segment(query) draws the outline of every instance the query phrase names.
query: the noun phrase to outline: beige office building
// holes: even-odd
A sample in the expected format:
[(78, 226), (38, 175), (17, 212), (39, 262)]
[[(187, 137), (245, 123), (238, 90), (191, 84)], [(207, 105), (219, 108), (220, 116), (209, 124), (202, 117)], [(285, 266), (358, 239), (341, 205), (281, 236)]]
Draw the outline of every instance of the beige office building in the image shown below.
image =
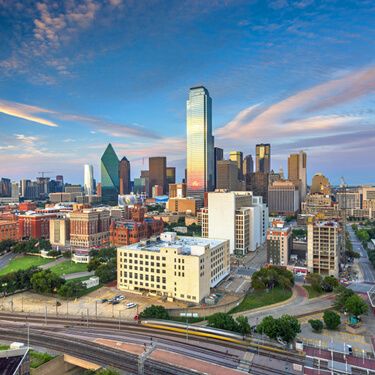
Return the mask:
[(287, 266), (289, 261), (290, 254), (292, 249), (292, 232), (290, 227), (282, 225), (284, 223), (275, 223), (272, 227), (268, 228), (267, 233), (267, 263), (275, 265)]
[(313, 176), (310, 190), (310, 194), (315, 194), (317, 193), (325, 195), (330, 195), (331, 193), (331, 186), (329, 180), (323, 175), (324, 174), (318, 173)]
[(366, 209), (370, 209), (375, 210), (375, 187), (369, 186), (362, 186), (360, 190), (360, 191), (362, 195), (362, 208)]
[(291, 154), (288, 159), (288, 180), (292, 181), (298, 188), (300, 193), (300, 200), (303, 201), (306, 195), (307, 191), (307, 156), (305, 152), (301, 151), (297, 154)]
[(160, 238), (144, 241), (131, 245), (118, 248), (117, 254), (118, 274), (118, 289), (141, 292), (146, 291), (152, 294), (164, 296), (170, 299), (174, 299), (197, 303), (210, 294), (210, 288), (214, 287), (230, 273), (229, 241), (225, 240), (198, 238), (194, 237), (179, 237), (173, 232), (161, 233)]
[(70, 231), (70, 225), (69, 218), (65, 217), (61, 217), (59, 218), (51, 219), (49, 222), (50, 228), (50, 232), (49, 230), (50, 236), (50, 241), (51, 245), (56, 246), (61, 246), (63, 247), (68, 245), (69, 243)]
[(235, 191), (239, 190), (240, 184), (238, 177), (238, 165), (235, 161), (229, 160), (221, 160), (217, 162), (216, 189), (225, 189), (229, 191)]
[(197, 210), (197, 200), (194, 198), (170, 198), (167, 203), (166, 206), (167, 210), (171, 212), (181, 213), (186, 214), (194, 215), (195, 217)]
[(310, 221), (307, 226), (308, 233), (307, 234), (308, 248), (307, 261), (309, 273), (310, 272), (318, 273), (324, 275), (330, 275), (338, 277), (339, 271), (340, 246), (339, 233), (340, 229), (338, 223), (333, 221)]

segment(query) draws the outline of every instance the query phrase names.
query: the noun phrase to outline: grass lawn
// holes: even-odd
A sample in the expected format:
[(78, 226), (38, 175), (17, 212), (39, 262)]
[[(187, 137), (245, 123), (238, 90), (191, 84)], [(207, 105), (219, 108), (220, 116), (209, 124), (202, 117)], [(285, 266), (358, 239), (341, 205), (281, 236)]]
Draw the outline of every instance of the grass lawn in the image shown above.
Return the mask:
[(0, 351), (3, 350), (7, 350), (11, 347), (8, 345), (4, 345), (0, 344)]
[(264, 291), (254, 292), (247, 294), (243, 301), (242, 301), (240, 305), (231, 310), (230, 313), (235, 313), (249, 310), (261, 307), (270, 305), (287, 300), (292, 296), (292, 290), (286, 290), (279, 288), (275, 288), (268, 292)]
[(37, 368), (47, 362), (51, 360), (56, 357), (49, 354), (45, 353), (36, 352), (32, 350), (30, 350), (30, 367), (33, 368)]
[(321, 296), (326, 293), (323, 291), (318, 291), (313, 288), (309, 285), (305, 285), (303, 286), (308, 293), (308, 297), (309, 299)]
[(42, 258), (38, 256), (20, 256), (22, 257), (17, 257), (13, 259), (4, 267), (0, 269), (0, 276), (3, 275), (23, 269), (27, 269), (33, 266), (40, 266), (48, 263), (54, 260), (50, 259)]
[(87, 270), (87, 264), (77, 263), (72, 262), (68, 260), (67, 260), (50, 268), (51, 271), (60, 276), (64, 276), (63, 275), (81, 272), (86, 272)]

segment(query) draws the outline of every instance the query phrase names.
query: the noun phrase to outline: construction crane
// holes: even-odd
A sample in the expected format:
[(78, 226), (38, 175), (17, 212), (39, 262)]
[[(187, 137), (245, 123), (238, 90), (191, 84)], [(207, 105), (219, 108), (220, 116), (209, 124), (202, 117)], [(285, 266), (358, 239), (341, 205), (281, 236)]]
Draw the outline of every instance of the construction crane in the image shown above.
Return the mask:
[(45, 176), (45, 174), (52, 173), (52, 171), (40, 171), (37, 173), (42, 175), (41, 176), (43, 179)]

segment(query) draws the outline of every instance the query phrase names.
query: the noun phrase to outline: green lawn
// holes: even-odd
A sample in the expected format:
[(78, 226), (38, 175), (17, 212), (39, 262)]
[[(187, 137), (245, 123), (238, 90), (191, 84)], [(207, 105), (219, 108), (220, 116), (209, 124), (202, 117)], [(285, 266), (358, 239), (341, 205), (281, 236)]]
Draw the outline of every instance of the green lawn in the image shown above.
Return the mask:
[(0, 269), (0, 276), (3, 275), (23, 269), (27, 269), (33, 266), (40, 266), (48, 263), (54, 260), (50, 259), (42, 258), (38, 256), (21, 256), (11, 260), (6, 266)]
[(3, 350), (7, 350), (11, 347), (8, 345), (4, 345), (0, 344), (0, 351)]
[(32, 350), (30, 350), (30, 367), (35, 369), (47, 362), (51, 360), (55, 357), (49, 354), (45, 353), (36, 352)]
[(230, 311), (230, 313), (235, 313), (249, 310), (261, 307), (270, 305), (287, 300), (292, 296), (292, 290), (286, 290), (279, 288), (275, 288), (268, 292), (266, 291), (253, 292), (248, 294), (241, 303), (241, 304)]
[(308, 297), (309, 299), (321, 296), (326, 293), (323, 291), (318, 291), (314, 289), (311, 285), (305, 285), (303, 286), (308, 293)]
[(51, 271), (60, 276), (64, 276), (63, 275), (81, 272), (86, 272), (87, 270), (87, 264), (75, 263), (68, 260), (68, 261), (63, 262), (56, 265), (50, 268)]

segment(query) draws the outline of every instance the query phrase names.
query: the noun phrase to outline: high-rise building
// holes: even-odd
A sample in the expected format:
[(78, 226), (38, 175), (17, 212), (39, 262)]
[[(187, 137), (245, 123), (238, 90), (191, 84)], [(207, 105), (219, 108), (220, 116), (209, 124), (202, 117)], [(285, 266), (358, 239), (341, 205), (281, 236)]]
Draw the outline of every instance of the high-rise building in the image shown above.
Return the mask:
[(325, 195), (330, 195), (331, 193), (331, 186), (329, 180), (322, 173), (318, 173), (313, 176), (310, 191), (311, 194), (315, 194), (317, 193)]
[(235, 161), (227, 160), (222, 160), (217, 162), (217, 174), (216, 189), (225, 189), (229, 191), (234, 191), (239, 190), (238, 170), (238, 166)]
[(187, 190), (186, 183), (180, 183), (176, 184), (170, 184), (169, 187), (169, 198), (185, 198), (187, 193)]
[(262, 196), (264, 204), (268, 202), (268, 193), (269, 179), (269, 175), (268, 173), (258, 172), (254, 172), (256, 173), (251, 173), (246, 175), (246, 190), (251, 191), (252, 191), (254, 195), (258, 196)]
[(7, 178), (1, 178), (0, 183), (0, 197), (11, 197), (11, 180)]
[(152, 187), (156, 185), (162, 186), (163, 194), (167, 192), (167, 184), (166, 169), (167, 171), (166, 162), (166, 157), (149, 157), (149, 171), (148, 175), (149, 179), (149, 196), (153, 195), (152, 194)]
[(88, 164), (85, 164), (84, 167), (84, 192), (85, 194), (90, 196), (94, 194), (95, 193), (94, 188), (93, 168), (93, 166)]
[(224, 151), (223, 149), (218, 147), (214, 147), (214, 184), (216, 189), (217, 175), (217, 165), (218, 161), (223, 160), (224, 158)]
[(238, 172), (238, 180), (241, 181), (242, 181), (243, 177), (243, 169), (242, 171), (243, 165), (243, 153), (240, 151), (231, 151), (229, 157), (230, 160), (235, 162), (237, 166)]
[(270, 213), (280, 214), (285, 215), (292, 215), (296, 214), (299, 210), (300, 204), (298, 187), (296, 186), (294, 182), (286, 180), (279, 180), (274, 182), (269, 186), (268, 191), (268, 204)]
[(316, 221), (310, 220), (307, 226), (307, 240), (308, 244), (307, 259), (308, 268), (309, 272), (338, 277), (339, 269), (340, 246), (339, 235), (339, 223), (332, 221)]
[(175, 184), (176, 182), (176, 167), (167, 167), (166, 170), (167, 185), (171, 184)]
[(268, 209), (262, 201), (261, 197), (253, 197), (252, 192), (230, 192), (215, 190), (217, 191), (208, 193), (208, 207), (201, 210), (202, 228), (202, 236), (210, 238), (214, 236), (229, 239), (230, 252), (233, 253), (244, 255), (250, 251), (255, 251), (258, 246), (265, 241), (265, 237), (268, 223)]
[(196, 196), (203, 198), (204, 192), (213, 190), (214, 186), (214, 139), (212, 133), (212, 100), (207, 89), (202, 86), (191, 88), (189, 92), (189, 98), (187, 102), (187, 190), (189, 196)]
[(119, 160), (111, 144), (109, 144), (106, 149), (101, 159), (101, 190), (102, 202), (105, 204), (116, 204), (117, 202), (119, 191)]
[(271, 148), (270, 144), (257, 144), (256, 147), (256, 172), (269, 173), (270, 173), (271, 169)]
[(307, 167), (306, 169), (307, 161), (307, 156), (305, 152), (301, 151), (297, 154), (291, 154), (288, 159), (288, 179), (297, 185), (300, 191), (300, 199), (302, 202), (305, 198), (307, 191)]
[(272, 225), (267, 231), (267, 263), (275, 265), (287, 266), (292, 248), (293, 244), (291, 227), (285, 226), (281, 222), (276, 225)]
[(124, 156), (121, 160), (119, 164), (119, 189), (120, 195), (130, 194), (131, 190), (131, 174), (130, 163), (128, 159)]
[(11, 194), (12, 198), (17, 199), (18, 201), (20, 193), (19, 188), (19, 183), (17, 182), (12, 182), (11, 189)]
[(242, 168), (243, 174), (243, 175), (246, 179), (246, 175), (247, 175), (254, 172), (254, 164), (253, 160), (252, 155), (247, 155), (243, 160)]

